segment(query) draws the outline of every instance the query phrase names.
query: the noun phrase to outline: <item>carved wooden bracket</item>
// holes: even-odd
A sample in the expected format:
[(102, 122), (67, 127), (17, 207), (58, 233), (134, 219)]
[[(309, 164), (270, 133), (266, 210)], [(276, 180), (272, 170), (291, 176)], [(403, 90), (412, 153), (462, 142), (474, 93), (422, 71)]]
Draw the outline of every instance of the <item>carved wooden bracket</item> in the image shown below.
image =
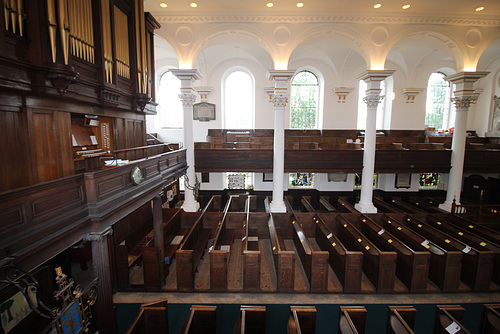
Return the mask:
[(139, 107), (141, 111), (144, 111), (146, 105), (152, 101), (152, 98), (146, 94), (137, 94), (136, 99), (136, 103), (138, 107)]
[(80, 74), (74, 70), (75, 69), (71, 66), (59, 64), (51, 64), (48, 68), (47, 77), (50, 81), (53, 87), (57, 90), (60, 95), (64, 95), (70, 84), (76, 83), (78, 78)]

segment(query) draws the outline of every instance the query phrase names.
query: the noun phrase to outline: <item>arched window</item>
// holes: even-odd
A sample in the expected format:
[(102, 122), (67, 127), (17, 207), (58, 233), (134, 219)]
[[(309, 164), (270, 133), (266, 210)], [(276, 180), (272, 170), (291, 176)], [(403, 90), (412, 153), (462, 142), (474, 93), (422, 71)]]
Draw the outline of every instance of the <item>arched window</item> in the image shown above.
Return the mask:
[(452, 112), (451, 97), (451, 90), (450, 83), (443, 79), (447, 76), (441, 72), (438, 72), (431, 74), (428, 81), (426, 106), (425, 123), (427, 127), (433, 127), (438, 130), (445, 129), (449, 129), (450, 125), (454, 123), (452, 119), (451, 110)]
[(158, 110), (155, 123), (157, 128), (183, 128), (183, 110), (182, 103), (179, 97), (181, 84), (179, 79), (169, 71), (162, 75), (159, 82), (158, 91)]
[(223, 92), (224, 92), (223, 117), (225, 129), (253, 129), (254, 125), (254, 82), (252, 76), (248, 73), (242, 70), (236, 70), (229, 74), (224, 81)]
[(319, 82), (316, 75), (309, 71), (299, 71), (293, 78), (291, 82), (291, 96), (290, 100), (291, 112), (290, 128), (295, 129), (316, 129), (319, 127), (318, 118), (319, 92)]
[[(357, 124), (357, 129), (365, 130), (366, 128), (367, 106), (363, 99), (366, 96), (367, 84), (364, 80), (360, 80), (359, 83), (358, 113)], [(384, 129), (384, 116), (386, 99), (391, 97), (386, 97), (386, 85), (385, 80), (380, 82), (380, 87), (381, 91), (380, 94), (383, 98), (377, 107), (376, 124), (376, 129)]]

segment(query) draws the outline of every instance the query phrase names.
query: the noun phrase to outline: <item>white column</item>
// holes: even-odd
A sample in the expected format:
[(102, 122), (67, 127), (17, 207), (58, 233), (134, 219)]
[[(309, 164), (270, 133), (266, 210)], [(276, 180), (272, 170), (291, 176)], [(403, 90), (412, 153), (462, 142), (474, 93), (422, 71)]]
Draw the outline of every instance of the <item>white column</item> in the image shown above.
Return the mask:
[[(201, 79), (201, 74), (195, 69), (191, 69), (187, 70), (170, 70), (181, 82), (181, 93), (179, 96), (183, 104), (184, 122), (183, 128), (184, 132), (184, 147), (186, 150), (186, 156), (188, 168), (186, 174), (189, 180), (189, 184), (194, 187), (195, 183), (194, 150), (193, 125), (192, 119), (193, 115), (193, 104), (196, 100), (196, 96), (193, 92), (192, 81)], [(187, 212), (194, 212), (198, 211), (200, 206), (198, 202), (196, 201), (193, 190), (187, 188), (186, 186), (184, 193), (184, 202), (182, 206), (182, 209)]]
[(463, 170), (465, 153), (466, 141), (467, 114), (471, 105), (477, 98), (474, 94), (473, 83), (485, 76), (490, 72), (461, 72), (444, 78), (455, 85), (454, 97), (452, 99), (456, 109), (456, 115), (452, 143), (451, 167), (449, 175), (447, 193), (445, 202), (438, 206), (442, 209), (451, 212), (453, 201), (454, 199), (456, 204), (460, 204), (461, 191), (462, 187)]
[(271, 212), (286, 212), (286, 207), (284, 203), (283, 189), (284, 179), (284, 112), (289, 98), (288, 91), (288, 81), (295, 72), (292, 70), (269, 70), (267, 75), (269, 80), (273, 80), (275, 83), (274, 93), (271, 99), (275, 107), (274, 126), (274, 140), (273, 163), (273, 189), (272, 200), (270, 206)]
[(367, 105), (367, 113), (363, 154), (363, 162), (362, 179), (360, 201), (355, 204), (355, 208), (362, 213), (376, 213), (378, 209), (372, 204), (373, 192), (373, 183), (375, 159), (376, 129), (376, 114), (378, 105), (383, 98), (380, 94), (380, 82), (394, 73), (392, 70), (370, 70), (361, 74), (357, 80), (364, 80), (367, 84), (366, 95), (363, 100)]

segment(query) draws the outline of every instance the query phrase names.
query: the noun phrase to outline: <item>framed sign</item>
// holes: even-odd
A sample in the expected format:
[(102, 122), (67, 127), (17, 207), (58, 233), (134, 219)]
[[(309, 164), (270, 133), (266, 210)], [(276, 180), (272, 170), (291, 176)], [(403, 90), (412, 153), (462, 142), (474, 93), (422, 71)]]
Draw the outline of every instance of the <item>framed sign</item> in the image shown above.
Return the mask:
[(396, 174), (395, 188), (411, 188), (411, 174), (409, 173), (406, 173), (402, 174)]
[(193, 104), (193, 120), (206, 121), (215, 120), (215, 104), (205, 102), (201, 102), (199, 103)]

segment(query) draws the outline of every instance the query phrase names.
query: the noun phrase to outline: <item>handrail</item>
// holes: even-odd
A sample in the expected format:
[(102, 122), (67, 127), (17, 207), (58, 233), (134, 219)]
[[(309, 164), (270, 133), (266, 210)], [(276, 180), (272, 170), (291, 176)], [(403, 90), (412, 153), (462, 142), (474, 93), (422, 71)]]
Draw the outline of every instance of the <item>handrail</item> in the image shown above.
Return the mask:
[(149, 145), (129, 148), (116, 150), (110, 151), (111, 154), (113, 154), (114, 160), (117, 160), (117, 154), (120, 153), (129, 152), (133, 151), (146, 150), (146, 159), (149, 158), (148, 150), (164, 146), (166, 146), (170, 152), (176, 150), (172, 148), (171, 149), (170, 144), (166, 143), (161, 143), (163, 144)]

